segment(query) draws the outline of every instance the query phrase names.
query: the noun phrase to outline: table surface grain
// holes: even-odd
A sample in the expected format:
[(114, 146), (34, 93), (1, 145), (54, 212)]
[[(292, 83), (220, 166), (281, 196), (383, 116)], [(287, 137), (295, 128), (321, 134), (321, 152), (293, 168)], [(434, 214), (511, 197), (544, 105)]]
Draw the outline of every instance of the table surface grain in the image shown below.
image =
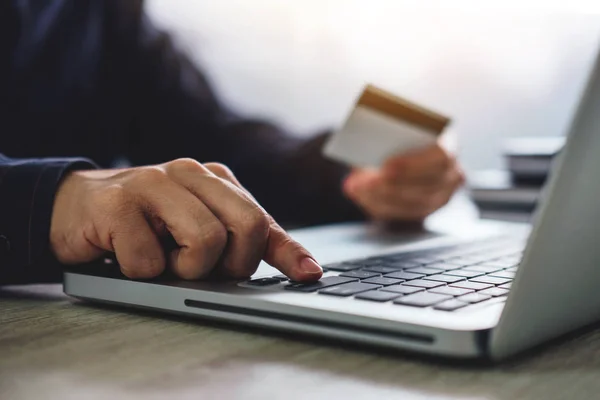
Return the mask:
[(64, 296), (60, 284), (0, 288), (0, 399), (161, 399), (263, 399), (267, 398), (352, 399), (398, 398), (407, 399), (597, 399), (600, 392), (600, 336), (596, 330), (590, 330), (528, 355), (498, 366), (444, 362), (405, 354), (388, 354), (364, 348), (218, 324), (208, 321), (173, 317), (124, 309), (93, 306)]

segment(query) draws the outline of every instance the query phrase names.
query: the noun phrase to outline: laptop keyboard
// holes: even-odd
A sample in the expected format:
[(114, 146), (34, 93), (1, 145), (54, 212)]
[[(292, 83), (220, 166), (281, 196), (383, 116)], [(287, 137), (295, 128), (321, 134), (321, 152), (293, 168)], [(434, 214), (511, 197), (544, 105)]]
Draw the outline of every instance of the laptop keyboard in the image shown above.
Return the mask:
[(301, 293), (316, 293), (323, 295), (352, 298), (358, 301), (368, 301), (381, 303), (392, 302), (400, 305), (424, 308), (430, 307), (438, 310), (450, 312), (463, 309), (470, 305), (491, 301), (501, 301), (506, 298), (522, 255), (524, 242), (504, 239), (498, 239), (462, 245), (407, 253), (399, 253), (337, 263), (323, 266), (328, 275), (317, 282), (309, 283), (293, 282), (283, 275), (251, 280), (245, 284), (258, 287), (284, 284), (285, 290)]

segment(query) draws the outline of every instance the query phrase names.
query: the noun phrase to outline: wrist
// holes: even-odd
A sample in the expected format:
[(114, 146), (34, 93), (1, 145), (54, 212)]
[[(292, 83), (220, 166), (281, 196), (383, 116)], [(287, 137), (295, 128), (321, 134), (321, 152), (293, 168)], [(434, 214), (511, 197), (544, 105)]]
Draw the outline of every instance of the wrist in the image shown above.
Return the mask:
[(60, 260), (63, 258), (62, 254), (68, 240), (65, 233), (66, 231), (65, 227), (68, 225), (68, 214), (75, 211), (75, 203), (78, 201), (76, 193), (76, 189), (82, 179), (79, 171), (73, 171), (66, 174), (61, 180), (58, 185), (53, 204), (51, 218), (49, 237), (50, 248), (55, 257)]

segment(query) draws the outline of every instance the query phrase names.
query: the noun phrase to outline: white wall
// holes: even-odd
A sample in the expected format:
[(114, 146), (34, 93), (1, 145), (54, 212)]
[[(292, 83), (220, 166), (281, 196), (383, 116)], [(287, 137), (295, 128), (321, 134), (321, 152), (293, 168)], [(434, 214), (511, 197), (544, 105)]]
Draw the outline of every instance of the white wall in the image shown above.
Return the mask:
[(179, 0), (150, 0), (147, 8), (155, 21), (175, 33), (181, 44), (208, 73), (223, 99), (241, 112), (273, 118), (300, 135), (340, 124), (364, 82), (371, 82), (454, 117), (452, 132), (458, 138), (460, 159), (468, 169), (496, 167), (501, 163), (499, 148), (502, 137), (520, 135), (560, 135), (566, 129), (600, 37), (600, 13), (575, 1), (566, 4), (545, 2), (545, 9), (522, 0), (512, 6), (497, 2), (370, 0)]

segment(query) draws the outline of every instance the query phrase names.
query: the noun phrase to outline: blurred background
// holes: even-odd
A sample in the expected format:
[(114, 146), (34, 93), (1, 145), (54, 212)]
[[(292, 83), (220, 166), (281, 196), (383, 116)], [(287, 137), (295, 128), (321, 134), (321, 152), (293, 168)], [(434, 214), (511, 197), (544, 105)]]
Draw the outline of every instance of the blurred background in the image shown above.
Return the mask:
[(519, 136), (556, 136), (565, 134), (600, 39), (600, 11), (585, 2), (484, 2), (462, 2), (382, 0), (312, 0), (294, 1), (272, 0), (198, 0), (194, 1), (150, 0), (147, 4), (148, 12), (157, 24), (173, 33), (179, 43), (206, 72), (224, 101), (242, 114), (263, 116), (278, 122), (297, 135), (309, 135), (321, 129), (340, 126), (366, 81), (453, 117), (453, 123), (448, 138), (468, 172), (480, 169), (501, 167), (503, 161), (500, 149), (505, 138)]

